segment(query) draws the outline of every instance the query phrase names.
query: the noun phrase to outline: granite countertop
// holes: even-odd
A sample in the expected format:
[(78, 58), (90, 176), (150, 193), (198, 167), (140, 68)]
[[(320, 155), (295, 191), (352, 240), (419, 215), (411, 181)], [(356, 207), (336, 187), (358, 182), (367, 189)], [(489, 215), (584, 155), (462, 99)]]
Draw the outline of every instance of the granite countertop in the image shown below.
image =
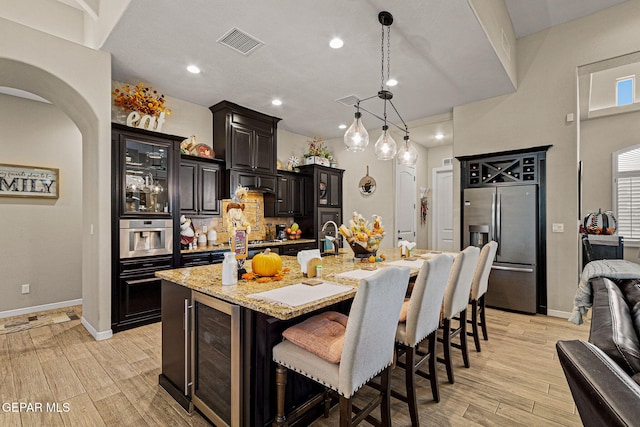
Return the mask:
[[(341, 249), (341, 256), (327, 256), (322, 258), (323, 274), (323, 280), (330, 282), (353, 286), (352, 290), (348, 292), (295, 307), (287, 307), (247, 297), (248, 295), (279, 288), (299, 283), (305, 278), (301, 272), (299, 264), (296, 257), (282, 255), (283, 267), (291, 269), (281, 281), (273, 281), (265, 283), (259, 283), (255, 281), (239, 280), (237, 285), (225, 286), (221, 285), (222, 269), (222, 264), (218, 264), (159, 271), (154, 274), (160, 278), (222, 300), (284, 320), (290, 319), (351, 298), (355, 295), (359, 280), (334, 277), (336, 274), (359, 269), (366, 265), (372, 265), (354, 259), (350, 249)], [(399, 249), (390, 248), (385, 250), (380, 250), (379, 254), (385, 253), (387, 262), (401, 260)], [(412, 267), (411, 272), (412, 277), (417, 276), (419, 270)], [(415, 250), (413, 254), (418, 255), (430, 252), (423, 250)], [(247, 261), (244, 267), (251, 272), (251, 261)], [(377, 262), (376, 266), (383, 267), (386, 262)], [(292, 242), (300, 242), (302, 239)]]
[[(288, 245), (309, 243), (313, 243), (316, 241), (313, 239), (307, 239), (301, 238), (301, 239), (278, 241), (280, 242), (267, 242), (256, 244), (249, 245), (251, 249), (256, 248), (263, 248), (281, 246)], [(206, 252), (226, 252), (230, 250), (228, 243), (221, 243), (214, 246), (199, 246), (195, 249), (188, 249), (179, 251), (182, 254), (186, 254)]]

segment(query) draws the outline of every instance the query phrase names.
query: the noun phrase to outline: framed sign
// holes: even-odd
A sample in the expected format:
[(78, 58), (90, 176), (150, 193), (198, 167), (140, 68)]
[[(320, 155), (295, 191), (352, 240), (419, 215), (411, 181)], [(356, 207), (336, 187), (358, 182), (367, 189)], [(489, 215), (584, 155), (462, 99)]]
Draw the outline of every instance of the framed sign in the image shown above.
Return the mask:
[(0, 196), (5, 197), (21, 197), (58, 199), (59, 195), (59, 169), (19, 165), (0, 164)]
[(248, 255), (248, 247), (247, 232), (246, 228), (237, 228), (232, 235), (232, 246), (231, 251), (236, 253), (236, 259), (246, 259)]

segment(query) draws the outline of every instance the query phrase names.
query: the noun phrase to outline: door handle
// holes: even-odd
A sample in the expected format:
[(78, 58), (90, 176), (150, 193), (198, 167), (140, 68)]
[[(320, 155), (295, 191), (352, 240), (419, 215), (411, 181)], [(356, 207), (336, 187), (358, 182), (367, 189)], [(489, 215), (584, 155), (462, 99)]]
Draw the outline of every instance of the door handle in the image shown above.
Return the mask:
[(495, 266), (490, 267), (494, 270), (506, 271), (521, 272), (528, 273), (532, 273), (535, 271), (531, 268), (521, 268), (513, 267)]
[(193, 306), (189, 306), (189, 300), (185, 298), (184, 303), (184, 378), (184, 396), (188, 396), (189, 376), (188, 350), (189, 338), (190, 327), (189, 320), (189, 309)]

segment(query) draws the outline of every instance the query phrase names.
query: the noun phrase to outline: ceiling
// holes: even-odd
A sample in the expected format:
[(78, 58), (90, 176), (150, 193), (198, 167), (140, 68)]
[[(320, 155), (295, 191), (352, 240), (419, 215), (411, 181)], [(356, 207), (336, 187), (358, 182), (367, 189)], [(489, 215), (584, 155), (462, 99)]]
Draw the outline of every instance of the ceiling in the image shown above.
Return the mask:
[[(467, 1), (411, 0), (326, 0), (313, 2), (297, 0), (225, 0), (133, 0), (100, 49), (112, 52), (113, 80), (130, 83), (144, 82), (167, 95), (207, 107), (225, 99), (283, 119), (278, 127), (302, 135), (329, 138), (340, 137), (344, 132), (337, 125), (352, 123), (354, 109), (335, 101), (348, 96), (363, 98), (375, 95), (380, 88), (381, 45), (378, 11), (387, 10), (395, 16), (391, 31), (391, 76), (400, 82), (393, 89), (393, 102), (406, 122), (450, 112), (454, 106), (512, 92), (514, 88)], [(505, 0), (516, 34), (523, 36), (614, 5), (623, 0)], [(216, 42), (234, 27), (260, 40), (263, 45), (246, 56)], [(414, 122), (421, 131), (410, 128), (412, 140), (427, 146), (434, 144), (433, 131), (440, 127), (431, 120)], [(381, 116), (383, 101), (375, 98), (361, 105)], [(367, 128), (378, 128), (382, 122), (364, 113), (363, 119)], [(344, 39), (344, 47), (332, 50), (327, 43), (335, 36)], [(190, 74), (185, 69), (192, 63), (201, 68), (201, 74)], [(394, 112), (388, 111), (390, 122), (400, 123)], [(275, 97), (284, 103), (277, 107), (270, 104)], [(70, 5), (80, 0), (58, 0)], [(443, 126), (451, 134), (451, 126)]]

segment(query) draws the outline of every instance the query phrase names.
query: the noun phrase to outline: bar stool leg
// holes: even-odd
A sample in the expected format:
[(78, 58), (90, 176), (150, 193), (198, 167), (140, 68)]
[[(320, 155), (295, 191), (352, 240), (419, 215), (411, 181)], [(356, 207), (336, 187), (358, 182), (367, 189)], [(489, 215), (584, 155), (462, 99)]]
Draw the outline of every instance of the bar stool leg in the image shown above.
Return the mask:
[(331, 396), (329, 392), (325, 389), (324, 396), (324, 418), (328, 418), (330, 415), (331, 400)]
[(431, 387), (432, 391), (432, 395), (435, 402), (439, 402), (440, 401), (438, 380), (437, 375), (437, 357), (436, 353), (437, 349), (437, 331), (435, 331), (429, 336), (428, 349), (429, 353), (430, 351), (429, 368), (429, 374)]
[(287, 368), (277, 363), (276, 370), (276, 376), (277, 398), (277, 409), (276, 416), (273, 423), (273, 427), (282, 427), (287, 425), (286, 418), (284, 413), (285, 399), (285, 395), (287, 379)]
[(465, 368), (470, 368), (469, 356), (468, 351), (466, 329), (467, 319), (466, 320), (467, 315), (467, 311), (466, 309), (460, 312), (460, 326), (461, 330), (459, 335), (460, 337), (462, 354)]
[(451, 319), (444, 319), (443, 326), (443, 341), (444, 361), (446, 368), (447, 376), (450, 383), (454, 385), (454, 378), (452, 366), (451, 355), (451, 335), (450, 337), (451, 329)]
[(481, 352), (480, 340), (478, 326), (479, 319), (478, 318), (478, 300), (473, 300), (471, 304), (472, 308), (471, 318), (472, 332), (473, 337), (475, 346), (477, 352)]
[(415, 386), (415, 348), (407, 346), (405, 356), (405, 378), (407, 401), (409, 408), (411, 423), (415, 427), (419, 426), (417, 411), (417, 402)]
[(340, 427), (352, 427), (352, 403), (351, 399), (340, 395)]
[[(390, 367), (388, 367), (381, 373), (381, 391), (382, 395), (381, 408), (381, 419), (383, 427), (390, 427), (391, 425), (390, 394), (391, 396), (390, 377)], [(407, 364), (407, 368), (409, 367)]]
[(488, 340), (487, 328), (486, 324), (485, 311), (485, 296), (484, 294), (480, 297), (479, 302), (480, 324), (482, 329), (483, 335), (485, 341)]

